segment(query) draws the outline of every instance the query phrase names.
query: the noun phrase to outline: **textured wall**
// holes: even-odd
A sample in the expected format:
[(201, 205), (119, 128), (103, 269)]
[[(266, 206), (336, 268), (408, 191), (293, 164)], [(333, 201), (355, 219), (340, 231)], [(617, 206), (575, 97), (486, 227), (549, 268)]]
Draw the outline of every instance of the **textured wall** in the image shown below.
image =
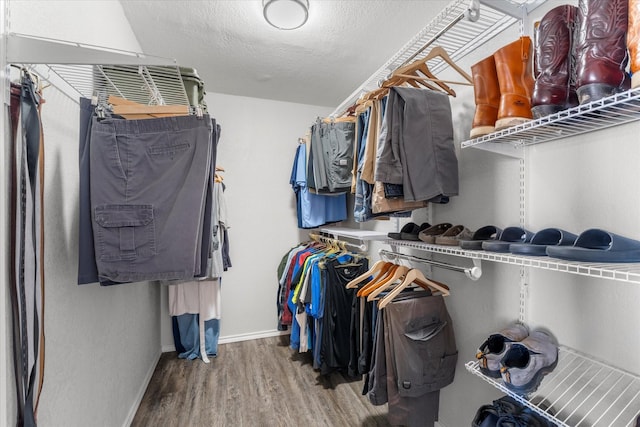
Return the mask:
[[(281, 258), (292, 246), (308, 237), (308, 233), (297, 229), (294, 192), (288, 184), (298, 139), (303, 136), (318, 115), (326, 115), (331, 111), (324, 107), (212, 93), (207, 94), (207, 103), (211, 114), (223, 128), (218, 148), (217, 164), (225, 168), (224, 179), (230, 225), (230, 245), (233, 267), (224, 274), (222, 282), (222, 304), (221, 339), (236, 339), (242, 336), (274, 332), (277, 326), (276, 301), (277, 285), (276, 270)], [(166, 301), (163, 301), (163, 348), (173, 345)]]
[[(79, 287), (76, 283), (78, 240), (78, 104), (51, 86), (44, 91), (43, 120), (45, 140), (45, 245), (46, 303), (45, 314), (46, 360), (44, 386), (38, 414), (38, 425), (43, 426), (82, 426), (95, 425), (116, 426), (125, 424), (142, 392), (160, 353), (159, 288), (146, 283), (103, 288), (96, 284)], [(11, 1), (11, 31), (57, 38), (138, 51), (139, 47), (118, 2), (81, 2)], [(109, 30), (95, 31), (100, 22), (109, 22)]]

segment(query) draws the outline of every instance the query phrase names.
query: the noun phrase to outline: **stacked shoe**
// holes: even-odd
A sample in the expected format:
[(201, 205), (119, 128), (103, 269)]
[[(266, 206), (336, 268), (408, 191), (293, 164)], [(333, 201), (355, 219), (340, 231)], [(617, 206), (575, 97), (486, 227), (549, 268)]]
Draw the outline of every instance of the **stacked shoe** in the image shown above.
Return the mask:
[(523, 406), (512, 397), (506, 396), (493, 401), (492, 405), (484, 405), (479, 408), (472, 422), (472, 427), (554, 427), (555, 425), (538, 415), (531, 409)]
[(480, 347), (476, 357), (479, 361), (479, 368), (482, 373), (493, 378), (501, 378), (505, 386), (516, 393), (526, 395), (536, 390), (545, 375), (552, 371), (557, 364), (558, 356), (558, 348), (549, 334), (541, 330), (537, 330), (530, 333), (525, 325), (516, 323), (490, 336)]
[(529, 329), (525, 324), (516, 323), (496, 333), (490, 335), (484, 343), (480, 346), (476, 357), (479, 361), (479, 366), (482, 373), (487, 376), (494, 378), (500, 378), (500, 373), (501, 367), (500, 362), (514, 342), (519, 342), (526, 338), (529, 334)]
[(551, 372), (557, 364), (558, 356), (558, 347), (553, 341), (550, 335), (543, 331), (538, 330), (530, 333), (530, 335), (521, 341), (512, 345), (500, 362), (501, 366), (500, 371), (502, 379), (506, 387), (519, 394), (526, 395), (536, 390), (545, 375)]

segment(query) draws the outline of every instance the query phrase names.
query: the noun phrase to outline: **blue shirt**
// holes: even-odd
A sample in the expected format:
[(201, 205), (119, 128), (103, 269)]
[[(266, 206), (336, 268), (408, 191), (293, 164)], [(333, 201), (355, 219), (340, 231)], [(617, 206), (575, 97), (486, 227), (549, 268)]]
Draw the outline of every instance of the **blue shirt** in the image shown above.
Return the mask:
[(342, 221), (347, 219), (347, 194), (333, 195), (315, 194), (309, 191), (306, 182), (306, 176), (307, 172), (306, 163), (306, 145), (300, 144), (297, 149), (296, 155), (294, 161), (290, 182), (296, 194), (297, 206), (298, 228), (315, 228), (330, 223)]

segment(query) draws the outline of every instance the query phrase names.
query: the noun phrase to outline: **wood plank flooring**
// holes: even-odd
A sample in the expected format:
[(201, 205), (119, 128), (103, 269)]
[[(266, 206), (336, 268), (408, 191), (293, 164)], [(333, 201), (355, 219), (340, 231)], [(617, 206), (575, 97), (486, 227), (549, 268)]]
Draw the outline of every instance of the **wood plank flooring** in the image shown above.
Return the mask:
[(208, 365), (199, 360), (189, 361), (178, 359), (176, 353), (163, 353), (132, 423), (132, 427), (151, 426), (271, 427), (358, 426), (367, 427), (390, 426), (387, 420), (387, 406), (373, 406), (366, 397), (361, 395), (363, 381), (350, 381), (340, 374), (335, 373), (324, 377), (313, 369), (311, 355), (296, 353), (288, 347), (289, 336), (274, 337), (219, 345), (218, 358), (212, 358)]

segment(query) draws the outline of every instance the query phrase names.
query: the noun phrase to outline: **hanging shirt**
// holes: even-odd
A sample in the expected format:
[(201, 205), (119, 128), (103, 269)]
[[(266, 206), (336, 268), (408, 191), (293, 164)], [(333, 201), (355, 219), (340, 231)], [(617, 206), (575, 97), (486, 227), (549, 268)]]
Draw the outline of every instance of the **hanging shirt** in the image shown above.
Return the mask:
[(310, 192), (307, 186), (306, 147), (304, 144), (300, 144), (297, 149), (292, 171), (290, 182), (295, 193), (296, 192), (298, 225), (299, 228), (315, 228), (330, 223), (342, 221), (347, 219), (347, 198), (346, 194), (334, 195), (329, 195), (315, 194)]

